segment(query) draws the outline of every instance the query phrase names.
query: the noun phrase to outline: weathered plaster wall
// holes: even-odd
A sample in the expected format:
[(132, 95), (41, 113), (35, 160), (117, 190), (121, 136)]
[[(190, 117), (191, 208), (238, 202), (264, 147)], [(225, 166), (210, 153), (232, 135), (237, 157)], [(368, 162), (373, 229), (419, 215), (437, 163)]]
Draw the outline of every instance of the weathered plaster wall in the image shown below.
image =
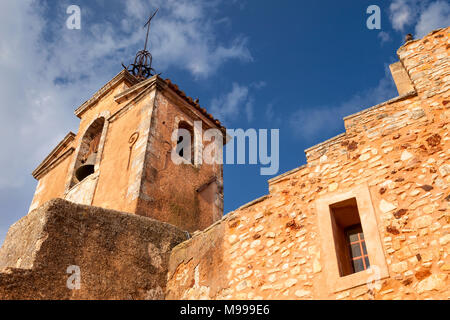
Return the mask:
[[(74, 150), (70, 155), (60, 162), (39, 179), (35, 194), (29, 211), (31, 211), (42, 205), (49, 200), (56, 198), (65, 198), (70, 191), (68, 186), (73, 175), (73, 171), (78, 150)], [(110, 114), (114, 113), (124, 105), (114, 102), (114, 96), (126, 89), (130, 84), (124, 80), (116, 85), (111, 91), (99, 100), (93, 107), (82, 114), (78, 133), (73, 142), (71, 142), (61, 154), (70, 148), (76, 149), (79, 145), (84, 133), (92, 122), (101, 115)], [(80, 190), (74, 190), (71, 192), (77, 194), (73, 199), (69, 194), (69, 199), (85, 203), (92, 201), (93, 196), (92, 187), (86, 191)], [(78, 186), (76, 189), (80, 189)]]
[(94, 194), (97, 186), (99, 173), (95, 173), (87, 177), (82, 181), (72, 187), (66, 195), (65, 200), (80, 204), (88, 205), (92, 205), (93, 199)]
[[(100, 167), (99, 182), (94, 196), (93, 205), (105, 208), (117, 210), (126, 212), (135, 213), (138, 200), (144, 162), (145, 149), (148, 139), (148, 129), (145, 128), (145, 124), (150, 123), (151, 114), (151, 110), (153, 106), (153, 100), (152, 95), (148, 95), (143, 99), (135, 103), (133, 107), (114, 119), (110, 122)], [(133, 134), (138, 134), (138, 139), (134, 144), (130, 143), (130, 139)]]
[[(156, 76), (133, 86), (122, 72), (94, 95), (92, 99), (78, 109), (76, 113), (81, 119), (78, 133), (71, 146), (76, 149), (68, 160), (51, 170), (41, 178), (32, 207), (36, 208), (46, 200), (59, 197), (78, 203), (142, 215), (170, 223), (192, 232), (204, 229), (223, 216), (223, 188), (222, 165), (201, 164), (197, 161), (195, 165), (175, 165), (171, 159), (171, 151), (177, 143), (170, 139), (177, 129), (178, 121), (186, 121), (194, 126), (194, 121), (202, 121), (203, 128), (196, 128), (197, 159), (202, 152), (202, 131), (220, 125), (210, 119), (190, 103), (185, 96), (181, 97), (179, 92), (172, 90), (173, 85)], [(100, 116), (105, 119), (100, 144), (95, 173), (81, 182), (74, 185), (73, 179), (76, 168), (80, 163), (80, 143), (91, 126)]]
[[(128, 151), (125, 156), (122, 151), (128, 147), (128, 137), (125, 136), (127, 131), (122, 132), (119, 139), (114, 133), (121, 129), (126, 131), (128, 128), (121, 120), (114, 123), (110, 122), (110, 117), (124, 107), (125, 102), (117, 103), (114, 98), (118, 94), (129, 88), (129, 84), (125, 79), (117, 83), (112, 89), (99, 99), (95, 104), (80, 115), (81, 118), (78, 133), (74, 143), (77, 148), (73, 159), (66, 176), (65, 198), (80, 204), (96, 205), (100, 202), (106, 202), (105, 208), (129, 212), (133, 212), (134, 207), (133, 204), (118, 202), (116, 198), (113, 202), (103, 199), (104, 194), (108, 195), (108, 191), (114, 192), (127, 187), (119, 182), (128, 176), (128, 171), (121, 161), (124, 156), (128, 157)], [(73, 187), (71, 181), (72, 181), (77, 164), (75, 160), (80, 150), (82, 140), (86, 132), (89, 128), (97, 119), (102, 117), (105, 119), (102, 135), (97, 163), (93, 177), (88, 178), (90, 182), (84, 181)], [(106, 175), (112, 171), (116, 172), (116, 183), (110, 184), (105, 188), (103, 182), (103, 175)], [(110, 155), (110, 152), (115, 152), (113, 161), (107, 161), (104, 166), (104, 159)], [(136, 123), (135, 119), (130, 119), (125, 116), (126, 120)], [(112, 144), (112, 136), (119, 141)], [(98, 190), (104, 193), (97, 194)]]
[[(173, 246), (187, 239), (186, 233), (173, 226), (147, 218), (89, 206), (78, 205), (56, 198), (32, 212), (12, 226), (0, 251), (0, 299), (164, 299), (164, 295), (169, 254)], [(80, 267), (81, 285), (80, 290), (70, 290), (67, 286), (67, 281), (71, 275), (67, 273), (67, 268), (74, 265)]]
[[(38, 182), (36, 189), (29, 211), (31, 211), (35, 209), (44, 203), (52, 199), (64, 197), (64, 193), (67, 174), (74, 155), (73, 153), (57, 164), (54, 168), (43, 176)], [(70, 145), (63, 151), (67, 151), (72, 146)]]
[[(148, 216), (158, 220), (167, 222), (191, 232), (204, 229), (222, 217), (223, 209), (223, 201), (222, 192), (218, 189), (223, 185), (222, 170), (222, 165), (198, 164), (185, 164), (177, 165), (171, 159), (171, 153), (176, 144), (171, 139), (173, 132), (177, 130), (178, 121), (185, 121), (194, 126), (194, 121), (202, 120), (194, 114), (190, 114), (179, 100), (168, 92), (162, 90), (157, 92), (150, 128), (149, 142), (144, 172), (144, 177), (137, 212), (139, 214)], [(216, 180), (211, 183), (214, 192), (205, 191), (202, 195), (197, 192), (198, 188), (211, 181), (215, 176)], [(207, 124), (203, 122), (203, 130), (210, 129)], [(197, 133), (201, 137), (203, 133)], [(199, 148), (197, 152), (203, 152)]]
[[(423, 39), (409, 42), (399, 50), (399, 56), (417, 91), (345, 118), (346, 132), (306, 151), (308, 164), (269, 181), (269, 196), (229, 214), (206, 231), (195, 235), (192, 239), (174, 248), (169, 266), (168, 298), (253, 299), (448, 299), (450, 295), (449, 276), (450, 218), (449, 214), (450, 192), (450, 103), (449, 28), (432, 33)], [(380, 288), (369, 287), (365, 284), (334, 293), (327, 279), (328, 262), (323, 247), (324, 236), (319, 230), (324, 221), (318, 218), (316, 204), (318, 199), (342, 194), (350, 190), (358, 190), (367, 185), (376, 219), (375, 227), (364, 232), (376, 233), (381, 240), (381, 247), (388, 270), (388, 277), (381, 279)]]

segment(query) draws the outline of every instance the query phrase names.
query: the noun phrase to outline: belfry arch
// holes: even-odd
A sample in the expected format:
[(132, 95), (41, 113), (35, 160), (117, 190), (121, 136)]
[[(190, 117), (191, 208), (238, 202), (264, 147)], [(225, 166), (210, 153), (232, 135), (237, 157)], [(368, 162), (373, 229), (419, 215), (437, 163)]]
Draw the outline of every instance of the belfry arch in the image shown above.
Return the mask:
[(90, 125), (84, 134), (80, 141), (75, 162), (72, 171), (69, 189), (81, 182), (93, 174), (98, 170), (104, 143), (107, 126), (107, 121), (104, 116), (98, 116)]

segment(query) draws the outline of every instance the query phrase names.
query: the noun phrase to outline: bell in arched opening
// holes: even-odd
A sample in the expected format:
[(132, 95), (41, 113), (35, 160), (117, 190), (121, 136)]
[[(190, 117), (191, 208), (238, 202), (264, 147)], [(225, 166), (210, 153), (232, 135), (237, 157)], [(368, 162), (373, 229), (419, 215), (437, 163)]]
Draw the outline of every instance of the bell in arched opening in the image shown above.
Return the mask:
[(102, 118), (98, 122), (93, 124), (83, 139), (82, 143), (82, 147), (79, 156), (79, 164), (75, 171), (75, 183), (81, 182), (87, 177), (95, 173), (95, 166), (99, 149), (100, 140), (104, 122)]
[(90, 155), (87, 159), (76, 171), (75, 175), (79, 182), (83, 181), (86, 177), (87, 177), (94, 173), (95, 171), (95, 163), (97, 155), (97, 152), (95, 152)]

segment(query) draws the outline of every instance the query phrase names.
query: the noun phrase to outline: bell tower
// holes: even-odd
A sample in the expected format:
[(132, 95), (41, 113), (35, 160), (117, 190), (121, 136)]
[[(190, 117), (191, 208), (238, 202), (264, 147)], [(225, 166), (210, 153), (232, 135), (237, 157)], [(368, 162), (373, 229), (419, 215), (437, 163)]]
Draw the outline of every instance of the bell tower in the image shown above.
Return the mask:
[[(217, 153), (221, 153), (222, 143), (219, 139), (204, 139), (204, 133), (211, 129), (225, 136), (225, 129), (220, 122), (199, 105), (199, 101), (187, 96), (172, 80), (162, 78), (153, 71), (151, 55), (147, 48), (150, 23), (157, 12), (147, 21), (147, 37), (144, 49), (138, 53), (134, 62), (123, 70), (99, 90), (87, 101), (74, 111), (80, 119), (78, 134), (69, 133), (37, 168), (32, 174), (39, 182), (29, 211), (54, 198), (62, 198), (73, 202), (145, 216), (169, 223), (189, 232), (204, 229), (222, 217), (223, 213), (223, 168), (221, 162), (203, 162), (203, 151), (212, 143)], [(189, 139), (190, 150), (178, 148), (183, 139)]]

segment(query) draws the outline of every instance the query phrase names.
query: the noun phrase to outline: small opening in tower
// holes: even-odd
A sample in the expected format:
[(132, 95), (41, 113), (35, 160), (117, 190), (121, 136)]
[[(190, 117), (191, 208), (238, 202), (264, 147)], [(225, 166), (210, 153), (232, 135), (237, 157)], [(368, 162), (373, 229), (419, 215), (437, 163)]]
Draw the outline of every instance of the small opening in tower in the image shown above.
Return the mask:
[(331, 218), (337, 258), (340, 275), (342, 277), (355, 273), (363, 271), (369, 268), (370, 264), (363, 231), (361, 223), (356, 199), (352, 198), (332, 205), (330, 207)]
[(105, 122), (105, 118), (99, 118), (89, 127), (81, 141), (80, 150), (76, 161), (74, 178), (72, 182), (72, 186), (77, 183), (82, 181), (95, 172), (95, 166), (97, 159), (99, 149), (100, 141), (103, 129)]
[(194, 131), (193, 127), (186, 122), (181, 121), (178, 126), (177, 152), (179, 156), (183, 158), (188, 162), (194, 164)]

